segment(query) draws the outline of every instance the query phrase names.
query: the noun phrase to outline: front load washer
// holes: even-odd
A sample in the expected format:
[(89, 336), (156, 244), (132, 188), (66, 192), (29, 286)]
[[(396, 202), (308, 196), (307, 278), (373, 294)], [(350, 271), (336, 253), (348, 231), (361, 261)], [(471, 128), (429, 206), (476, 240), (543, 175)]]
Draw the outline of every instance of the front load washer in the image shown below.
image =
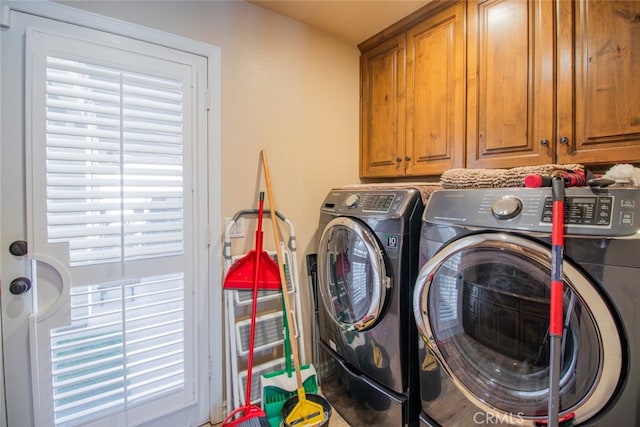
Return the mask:
[[(421, 401), (421, 426), (519, 425), (543, 425), (547, 422), (549, 389), (549, 349), (548, 338), (550, 278), (552, 266), (550, 244), (552, 203), (550, 188), (530, 189), (507, 189), (446, 190), (433, 193), (424, 212), (420, 248), (421, 269), (416, 282), (414, 297), (414, 314), (421, 337), (419, 346)], [(594, 190), (587, 188), (567, 188), (565, 199), (565, 243), (563, 260), (564, 304), (564, 328), (560, 382), (560, 425), (609, 426), (640, 426), (640, 190), (620, 188)]]
[(418, 264), (418, 249), (423, 201), (419, 190), (412, 188), (363, 188), (334, 189), (330, 191), (321, 207), (318, 254), (318, 291), (320, 301), (318, 312), (320, 358), (319, 377), (323, 394), (350, 425), (393, 426), (417, 425), (419, 410), (418, 378), (409, 374), (417, 372), (417, 332), (412, 314), (412, 298)]

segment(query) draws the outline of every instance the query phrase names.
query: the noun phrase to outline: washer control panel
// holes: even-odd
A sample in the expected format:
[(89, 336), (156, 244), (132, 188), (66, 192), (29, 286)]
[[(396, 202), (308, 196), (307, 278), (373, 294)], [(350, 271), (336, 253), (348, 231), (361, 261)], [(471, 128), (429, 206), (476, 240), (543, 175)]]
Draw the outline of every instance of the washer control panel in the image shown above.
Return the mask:
[(409, 203), (415, 197), (419, 197), (418, 191), (414, 189), (384, 190), (361, 190), (335, 189), (328, 194), (322, 205), (321, 211), (344, 215), (373, 216), (396, 217), (402, 214)]
[[(586, 225), (604, 227), (608, 227), (612, 224), (613, 196), (570, 196), (565, 198), (564, 207), (565, 224)], [(552, 196), (547, 196), (545, 200), (541, 218), (542, 223), (552, 223)]]
[(361, 209), (366, 212), (380, 212), (385, 213), (389, 212), (393, 202), (396, 196), (393, 194), (371, 194), (366, 197), (366, 202)]
[[(550, 186), (543, 188), (512, 188), (444, 190), (433, 192), (423, 213), (423, 221), (480, 228), (514, 230), (545, 233), (550, 232), (551, 228), (553, 205)], [(585, 187), (570, 187), (565, 189), (564, 214), (567, 234), (575, 234), (601, 236), (626, 236), (640, 233), (640, 188), (620, 188), (592, 189)]]

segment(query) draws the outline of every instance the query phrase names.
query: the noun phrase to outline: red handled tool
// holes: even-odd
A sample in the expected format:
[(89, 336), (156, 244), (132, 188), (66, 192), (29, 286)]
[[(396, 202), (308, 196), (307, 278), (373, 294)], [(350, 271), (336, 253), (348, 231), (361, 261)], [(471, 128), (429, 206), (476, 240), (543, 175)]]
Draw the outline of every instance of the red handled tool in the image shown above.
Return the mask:
[(256, 235), (255, 249), (233, 264), (228, 272), (223, 285), (223, 289), (247, 290), (247, 276), (252, 275), (250, 282), (252, 293), (251, 319), (249, 337), (249, 348), (247, 366), (247, 372), (244, 404), (232, 411), (222, 423), (222, 427), (269, 427), (269, 423), (265, 413), (260, 407), (251, 403), (252, 374), (257, 306), (258, 289), (280, 289), (279, 269), (268, 253), (263, 251), (263, 237), (262, 226), (264, 207), (264, 193), (260, 192), (258, 220)]
[(552, 186), (552, 181), (555, 176), (561, 177), (564, 182), (564, 186), (568, 187), (579, 186), (586, 186), (586, 180), (585, 173), (580, 171), (572, 171), (568, 170), (566, 171), (558, 171), (553, 176), (536, 174), (530, 174), (525, 177), (523, 182), (525, 187), (531, 188), (546, 187)]
[(550, 339), (549, 382), (548, 426), (557, 427), (559, 422), (559, 388), (561, 361), (561, 352), (563, 331), (564, 327), (563, 316), (563, 261), (564, 239), (564, 212), (565, 180), (561, 175), (552, 178), (552, 224), (551, 275), (550, 316), (549, 335)]

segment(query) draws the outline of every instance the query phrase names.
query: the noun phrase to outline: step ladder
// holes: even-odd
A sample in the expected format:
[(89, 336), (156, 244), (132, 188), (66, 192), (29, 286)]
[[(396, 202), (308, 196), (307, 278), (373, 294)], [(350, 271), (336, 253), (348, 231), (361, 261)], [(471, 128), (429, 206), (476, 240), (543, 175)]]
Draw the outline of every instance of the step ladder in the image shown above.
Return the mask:
[[(239, 406), (244, 405), (247, 374), (247, 360), (249, 348), (249, 335), (252, 292), (248, 290), (224, 290), (225, 305), (226, 387), (226, 404), (227, 414)], [(285, 369), (285, 361), (283, 349), (284, 339), (282, 296), (280, 290), (259, 290), (254, 349), (254, 361), (251, 390), (251, 403), (261, 405), (260, 379), (262, 374)], [(288, 227), (288, 245), (280, 242), (285, 265), (286, 279), (294, 324), (295, 337), (298, 341), (301, 364), (305, 363), (304, 342), (302, 331), (302, 323), (299, 279), (297, 265), (295, 232), (293, 224), (279, 212), (276, 212), (276, 218)], [(228, 222), (225, 228), (223, 249), (225, 274), (237, 259), (242, 258), (245, 254), (232, 254), (231, 231), (237, 221), (243, 218), (257, 217), (258, 210), (241, 210)], [(277, 259), (275, 251), (267, 251), (276, 263)], [(264, 217), (272, 220), (269, 210), (264, 210)]]

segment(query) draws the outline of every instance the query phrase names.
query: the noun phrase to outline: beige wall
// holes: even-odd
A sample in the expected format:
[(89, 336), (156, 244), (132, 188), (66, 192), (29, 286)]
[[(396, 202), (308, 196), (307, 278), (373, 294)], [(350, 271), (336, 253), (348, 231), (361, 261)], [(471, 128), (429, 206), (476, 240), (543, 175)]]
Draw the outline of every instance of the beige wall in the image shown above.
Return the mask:
[[(293, 222), (298, 246), (298, 260), (303, 302), (309, 302), (305, 255), (316, 251), (316, 232), (321, 202), (331, 187), (358, 182), (359, 54), (357, 47), (311, 27), (241, 1), (76, 1), (61, 3), (219, 46), (222, 50), (222, 153), (223, 217), (230, 217), (239, 210), (257, 207), (258, 185), (264, 190), (264, 180), (259, 184), (259, 150), (265, 148), (267, 153), (277, 208)], [(244, 252), (253, 246), (254, 222), (246, 224), (248, 242), (231, 241), (234, 251)], [(304, 312), (308, 361), (310, 361), (311, 310), (308, 305)], [(271, 223), (265, 222), (265, 248), (270, 250)]]

